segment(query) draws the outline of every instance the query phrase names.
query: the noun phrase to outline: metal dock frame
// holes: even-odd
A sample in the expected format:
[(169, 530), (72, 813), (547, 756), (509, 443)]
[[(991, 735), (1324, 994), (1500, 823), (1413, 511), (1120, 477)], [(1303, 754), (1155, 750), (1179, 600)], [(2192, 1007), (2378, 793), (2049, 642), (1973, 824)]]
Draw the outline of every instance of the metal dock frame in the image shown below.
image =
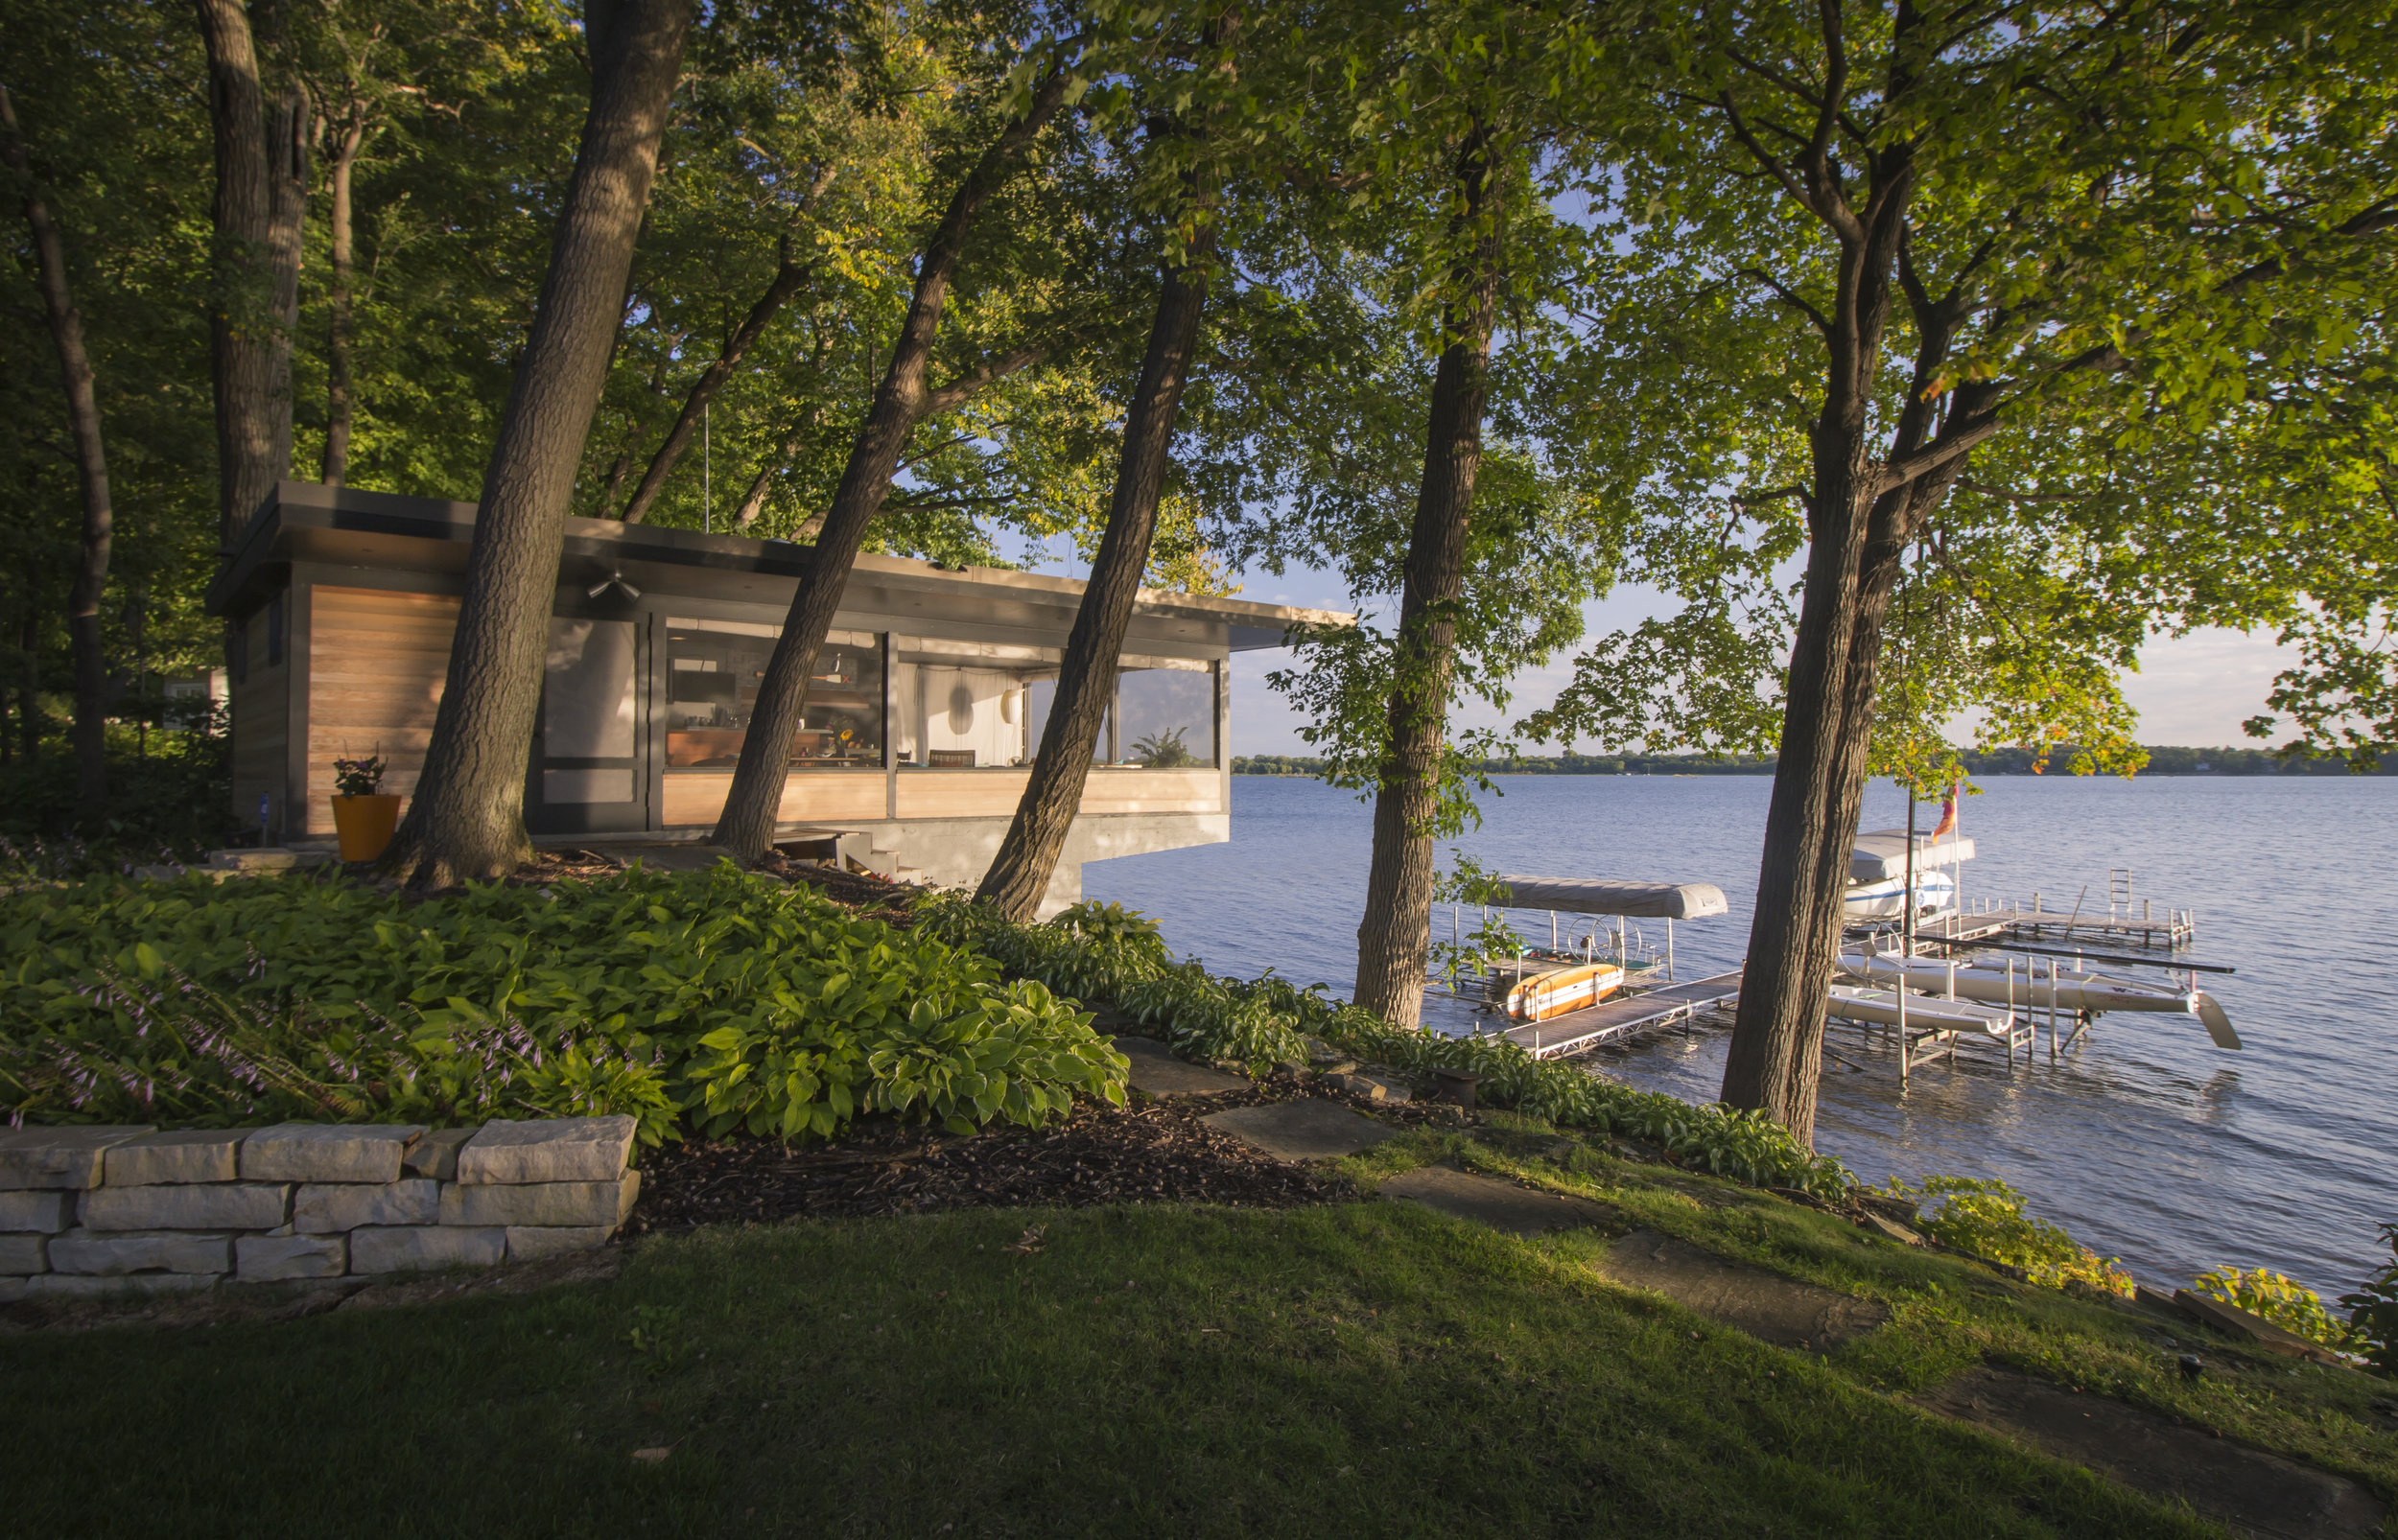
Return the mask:
[(1671, 1025), (1736, 998), (1742, 974), (1739, 969), (1690, 983), (1665, 985), (1540, 1021), (1507, 1027), (1501, 1034), (1539, 1061), (1578, 1055), (1641, 1032)]

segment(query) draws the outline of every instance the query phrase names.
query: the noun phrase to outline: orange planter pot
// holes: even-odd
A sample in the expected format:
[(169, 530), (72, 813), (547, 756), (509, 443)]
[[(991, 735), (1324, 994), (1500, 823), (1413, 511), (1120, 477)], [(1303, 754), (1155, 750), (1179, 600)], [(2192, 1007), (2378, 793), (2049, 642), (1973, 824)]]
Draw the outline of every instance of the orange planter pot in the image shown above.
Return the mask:
[(351, 797), (335, 796), (331, 800), (338, 834), (341, 858), (345, 862), (364, 862), (378, 859), (390, 843), (396, 828), (402, 798), (396, 794)]

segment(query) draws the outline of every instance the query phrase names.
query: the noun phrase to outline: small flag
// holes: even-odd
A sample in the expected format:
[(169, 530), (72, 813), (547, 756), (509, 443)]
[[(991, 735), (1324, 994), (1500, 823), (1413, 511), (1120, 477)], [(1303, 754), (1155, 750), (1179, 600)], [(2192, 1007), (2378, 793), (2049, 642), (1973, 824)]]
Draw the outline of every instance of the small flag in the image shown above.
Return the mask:
[(1944, 800), (1941, 816), (1932, 835), (1935, 842), (1955, 832), (1958, 822), (1958, 790), (1953, 785)]

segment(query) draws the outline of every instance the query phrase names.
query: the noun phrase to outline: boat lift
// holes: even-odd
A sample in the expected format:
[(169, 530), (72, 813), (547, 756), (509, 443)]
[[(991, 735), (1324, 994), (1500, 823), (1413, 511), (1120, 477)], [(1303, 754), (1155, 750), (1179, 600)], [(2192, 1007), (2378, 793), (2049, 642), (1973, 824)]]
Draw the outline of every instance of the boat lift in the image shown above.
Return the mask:
[[(1619, 995), (1541, 1020), (1506, 1027), (1502, 1034), (1539, 1060), (1578, 1055), (1610, 1042), (1681, 1022), (1737, 997), (1739, 970), (1683, 984), (1675, 977), (1674, 922), (1728, 914), (1729, 907), (1720, 888), (1709, 883), (1674, 883), (1503, 875), (1483, 912), (1486, 922), (1490, 907), (1547, 910), (1550, 922), (1550, 945), (1492, 969), (1469, 990), (1453, 977), (1447, 992), (1460, 998), (1503, 999), (1511, 987), (1545, 971), (1605, 960), (1621, 963), (1632, 980)], [(1577, 944), (1565, 936), (1560, 916), (1581, 915), (1616, 921), (1607, 951), (1600, 951), (1606, 927), (1595, 922)], [(1655, 951), (1632, 926), (1633, 920), (1657, 920), (1665, 924), (1662, 952)], [(1462, 906), (1452, 905), (1452, 945), (1463, 945)]]

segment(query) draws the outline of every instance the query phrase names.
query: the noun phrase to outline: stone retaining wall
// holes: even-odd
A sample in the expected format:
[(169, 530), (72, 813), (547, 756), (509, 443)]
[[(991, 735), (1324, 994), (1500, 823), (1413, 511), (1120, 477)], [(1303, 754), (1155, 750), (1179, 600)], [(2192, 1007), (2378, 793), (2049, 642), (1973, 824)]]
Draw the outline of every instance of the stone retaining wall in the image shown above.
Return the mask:
[(478, 1129), (429, 1130), (418, 1126), (286, 1124), (263, 1129), (160, 1132), (151, 1127), (0, 1128), (0, 1302), (32, 1297), (201, 1290), (217, 1286), (370, 1275), (537, 1259), (601, 1245), (631, 1211), (640, 1176), (627, 1168), (635, 1120), (622, 1116), (485, 1124)]

